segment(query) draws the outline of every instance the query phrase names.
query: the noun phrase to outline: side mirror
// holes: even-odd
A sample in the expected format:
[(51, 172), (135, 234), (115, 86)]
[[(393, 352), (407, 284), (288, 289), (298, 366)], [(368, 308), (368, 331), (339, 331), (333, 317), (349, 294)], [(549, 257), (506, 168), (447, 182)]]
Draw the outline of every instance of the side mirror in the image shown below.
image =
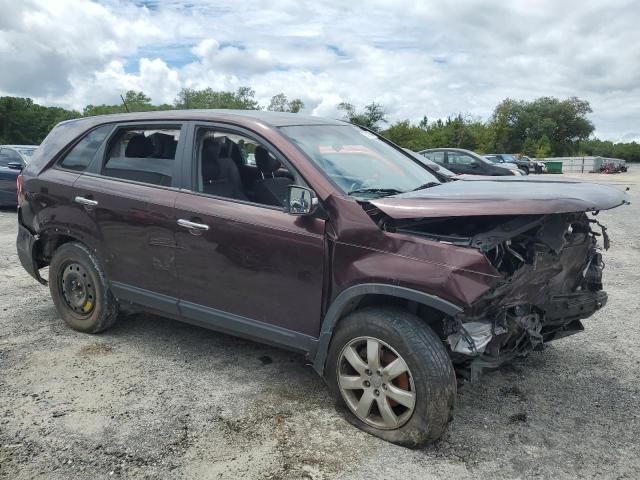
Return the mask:
[(314, 213), (318, 206), (318, 199), (315, 193), (310, 189), (302, 186), (290, 185), (288, 191), (286, 206), (286, 211), (292, 215), (301, 216), (310, 215)]
[(470, 163), (470, 167), (475, 169), (479, 167), (479, 163), (476, 161), (474, 161)]
[(21, 170), (24, 168), (22, 163), (20, 162), (14, 161), (7, 163), (8, 168), (16, 170)]

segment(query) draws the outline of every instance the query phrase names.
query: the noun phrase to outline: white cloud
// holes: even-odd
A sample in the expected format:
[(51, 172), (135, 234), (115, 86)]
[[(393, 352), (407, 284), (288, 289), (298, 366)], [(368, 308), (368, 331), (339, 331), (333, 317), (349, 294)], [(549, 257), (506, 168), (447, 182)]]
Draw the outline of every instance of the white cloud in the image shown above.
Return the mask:
[(592, 1), (521, 0), (504, 5), (490, 1), (418, 2), (411, 0), (353, 2), (331, 1), (304, 2), (285, 0), (235, 2), (230, 0), (150, 1), (133, 3), (120, 0), (93, 2), (86, 0), (0, 0), (0, 94), (31, 96), (44, 103), (80, 108), (89, 103), (114, 103), (126, 89), (142, 90), (158, 103), (171, 102), (182, 87), (234, 89), (241, 85), (252, 86), (263, 105), (277, 92), (304, 99), (307, 113), (336, 116), (336, 105), (344, 100), (361, 106), (374, 100), (385, 105), (391, 119), (409, 118), (417, 122), (424, 114), (433, 119), (460, 112), (486, 118), (502, 98), (531, 99), (540, 96), (577, 96), (591, 102), (598, 135), (613, 139), (637, 136), (640, 107), (640, 10), (632, 0)]

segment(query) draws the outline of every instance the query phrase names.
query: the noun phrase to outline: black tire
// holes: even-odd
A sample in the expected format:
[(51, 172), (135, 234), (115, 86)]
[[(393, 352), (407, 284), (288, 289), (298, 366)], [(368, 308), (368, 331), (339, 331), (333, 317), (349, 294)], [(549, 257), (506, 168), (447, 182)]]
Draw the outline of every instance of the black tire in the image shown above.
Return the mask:
[[(350, 423), (371, 434), (390, 442), (412, 448), (423, 446), (431, 443), (441, 436), (452, 418), (455, 405), (457, 384), (454, 370), (447, 351), (443, 343), (428, 325), (418, 317), (402, 309), (381, 307), (366, 307), (350, 314), (340, 322), (334, 334), (328, 353), (325, 374), (329, 388), (337, 400), (337, 405), (344, 413)], [(340, 390), (338, 376), (344, 362), (343, 349), (361, 337), (370, 337), (381, 340), (393, 349), (404, 361), (409, 368), (415, 395), (415, 404), (411, 415), (405, 423), (394, 429), (377, 428), (358, 418), (348, 405)]]
[[(86, 246), (77, 242), (73, 242), (64, 244), (55, 250), (49, 267), (49, 283), (52, 299), (60, 315), (67, 324), (75, 330), (86, 333), (96, 333), (106, 330), (114, 324), (118, 316), (119, 306), (117, 301), (110, 291), (106, 277), (96, 258)], [(65, 285), (68, 281), (64, 276), (67, 269), (72, 271), (80, 281), (84, 281), (87, 286), (82, 287), (78, 297), (83, 305), (72, 305), (72, 301), (68, 300), (69, 292), (65, 290)], [(77, 268), (77, 274), (73, 272)]]
[(518, 167), (521, 168), (519, 169), (523, 171), (524, 175), (528, 175), (530, 174), (530, 170), (527, 166)]

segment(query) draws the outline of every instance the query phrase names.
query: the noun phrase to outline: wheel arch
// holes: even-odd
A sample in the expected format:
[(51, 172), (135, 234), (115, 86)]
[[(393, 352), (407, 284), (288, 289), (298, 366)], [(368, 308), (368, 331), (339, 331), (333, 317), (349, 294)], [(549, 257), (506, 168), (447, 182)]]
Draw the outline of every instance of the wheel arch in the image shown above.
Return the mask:
[(342, 291), (331, 304), (323, 320), (316, 350), (309, 356), (315, 371), (322, 376), (324, 372), (326, 359), (333, 333), (340, 320), (366, 302), (379, 303), (377, 302), (394, 303), (401, 302), (409, 306), (416, 306), (420, 308), (425, 308), (443, 315), (451, 317), (462, 312), (462, 308), (440, 297), (416, 290), (401, 286), (378, 283), (367, 283), (353, 286)]
[[(36, 268), (36, 272), (49, 264), (54, 253), (59, 247), (67, 243), (74, 242), (80, 243), (92, 250), (94, 249), (90, 242), (88, 242), (81, 235), (77, 235), (70, 231), (55, 228), (41, 231), (37, 235), (32, 247), (32, 254)], [(42, 283), (47, 282), (39, 278)]]

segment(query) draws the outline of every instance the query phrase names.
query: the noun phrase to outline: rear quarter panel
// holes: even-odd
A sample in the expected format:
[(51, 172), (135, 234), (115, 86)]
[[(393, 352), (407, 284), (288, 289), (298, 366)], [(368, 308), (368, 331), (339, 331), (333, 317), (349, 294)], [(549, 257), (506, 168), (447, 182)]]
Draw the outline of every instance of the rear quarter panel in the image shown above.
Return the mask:
[(87, 238), (91, 238), (87, 231), (83, 229), (79, 231), (75, 226), (78, 219), (77, 205), (73, 203), (73, 185), (80, 175), (75, 172), (53, 169), (49, 169), (36, 177), (28, 177), (23, 179), (22, 198), (20, 211), (21, 223), (34, 233), (68, 233), (72, 230)]

